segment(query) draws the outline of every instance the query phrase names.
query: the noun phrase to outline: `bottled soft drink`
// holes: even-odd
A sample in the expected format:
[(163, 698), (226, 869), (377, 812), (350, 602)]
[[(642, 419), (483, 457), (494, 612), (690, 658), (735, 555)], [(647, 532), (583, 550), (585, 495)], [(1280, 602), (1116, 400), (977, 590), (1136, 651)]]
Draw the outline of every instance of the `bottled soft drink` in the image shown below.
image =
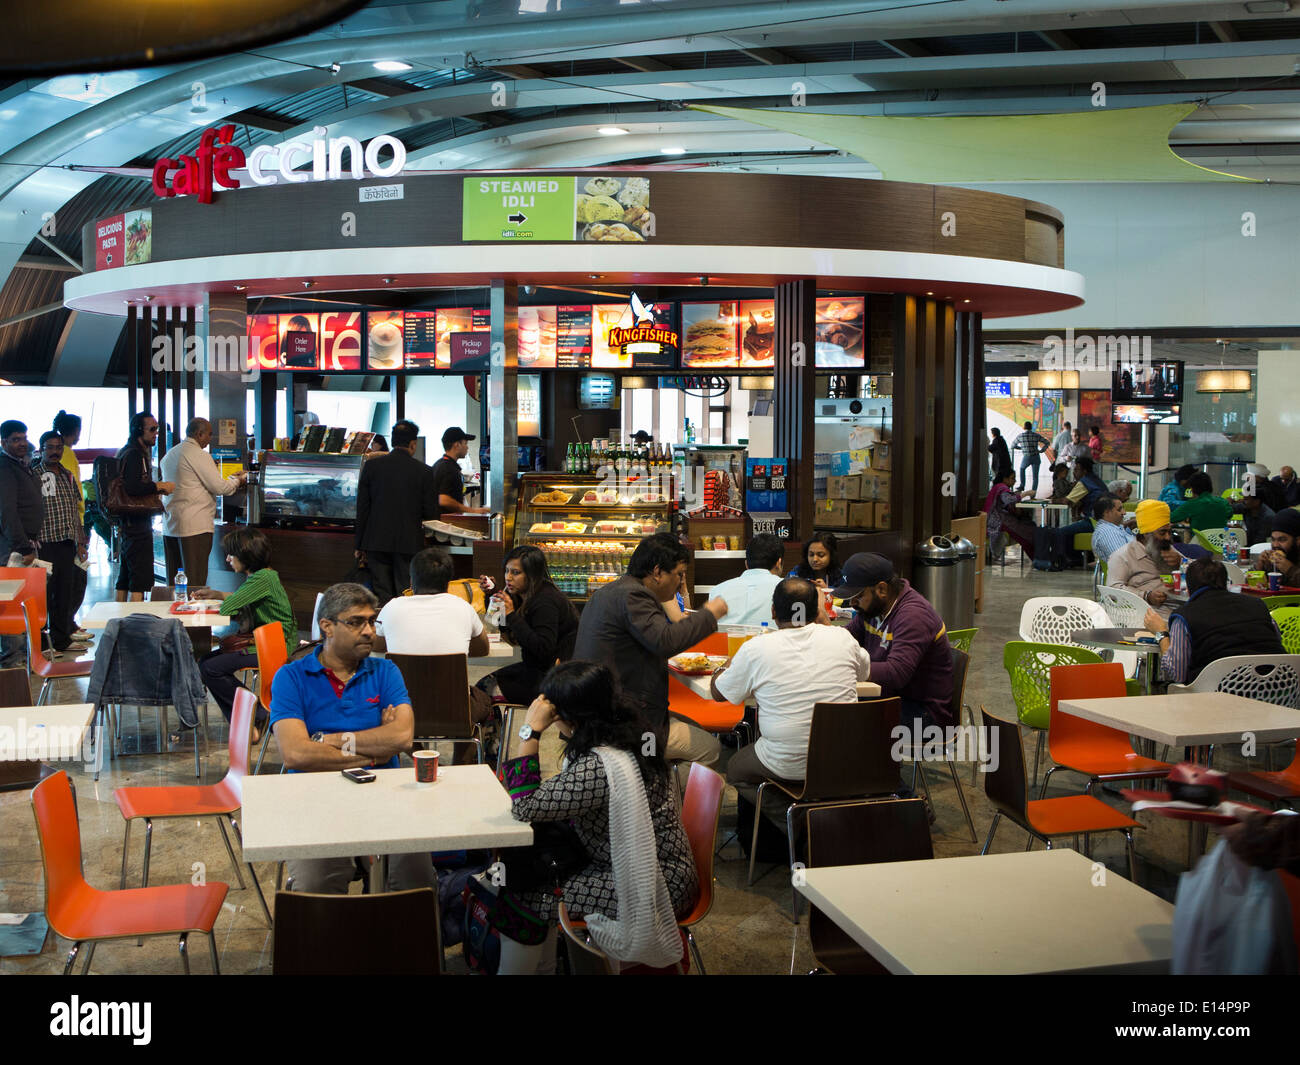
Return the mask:
[(175, 602), (184, 602), (188, 601), (188, 581), (184, 569), (178, 569), (174, 578), (174, 588), (173, 597)]
[(1223, 551), (1223, 556), (1225, 560), (1234, 561), (1239, 557), (1239, 543), (1235, 529), (1229, 527), (1226, 533)]

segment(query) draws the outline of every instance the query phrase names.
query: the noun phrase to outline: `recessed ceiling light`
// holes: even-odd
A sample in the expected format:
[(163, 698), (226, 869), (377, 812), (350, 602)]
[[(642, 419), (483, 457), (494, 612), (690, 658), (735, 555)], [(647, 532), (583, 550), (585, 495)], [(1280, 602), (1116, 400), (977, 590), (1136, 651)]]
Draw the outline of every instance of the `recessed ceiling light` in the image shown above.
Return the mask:
[(686, 153), (685, 147), (675, 146), (661, 148), (661, 153), (667, 155), (682, 155)]
[(412, 65), (401, 61), (390, 60), (375, 62), (373, 65), (376, 70), (393, 73), (407, 71), (412, 69)]
[(967, 298), (963, 300), (963, 303), (969, 303), (972, 301), (968, 298)]
[(247, 287), (246, 285), (236, 284), (234, 287), (235, 291), (240, 292), (246, 291)]
[(935, 294), (931, 291), (928, 291), (924, 294), (927, 296), (932, 296)]
[(628, 129), (614, 126), (603, 126), (598, 128), (598, 133), (607, 136), (614, 136), (625, 135), (629, 133)]

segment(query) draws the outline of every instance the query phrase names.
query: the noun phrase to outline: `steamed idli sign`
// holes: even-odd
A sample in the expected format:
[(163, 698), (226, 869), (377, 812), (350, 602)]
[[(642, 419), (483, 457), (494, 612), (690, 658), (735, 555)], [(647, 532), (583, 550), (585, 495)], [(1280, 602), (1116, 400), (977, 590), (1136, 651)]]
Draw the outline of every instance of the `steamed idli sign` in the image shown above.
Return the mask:
[(644, 243), (654, 236), (654, 216), (650, 209), (650, 179), (639, 176), (562, 177), (518, 177), (464, 178), (462, 201), (462, 239), (466, 241), (575, 241), (616, 243)]

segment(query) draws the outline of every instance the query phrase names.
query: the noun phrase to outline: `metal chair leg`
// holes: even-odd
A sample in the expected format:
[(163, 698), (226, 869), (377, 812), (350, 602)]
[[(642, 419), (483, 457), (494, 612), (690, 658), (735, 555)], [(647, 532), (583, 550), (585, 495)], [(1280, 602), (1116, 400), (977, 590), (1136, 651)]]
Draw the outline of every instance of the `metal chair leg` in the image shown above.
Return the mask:
[[(787, 834), (789, 854), (789, 869), (792, 874), (796, 863), (795, 844), (793, 829), (793, 815), (798, 803), (791, 803), (787, 808), (786, 814)], [(791, 877), (792, 907), (792, 922), (797, 926), (799, 922), (799, 899), (798, 890), (794, 885), (793, 874)]]
[(213, 968), (213, 974), (219, 976), (220, 974), (219, 960), (217, 948), (215, 941), (215, 932), (209, 932), (209, 942)]
[(1045, 730), (1039, 730), (1038, 735), (1035, 758), (1033, 782), (1037, 783), (1041, 758), (1045, 734)]
[[(273, 920), (256, 872), (250, 861), (248, 867), (262, 909), (269, 928), (273, 927)], [(227, 815), (237, 840), (240, 844), (242, 853), (242, 834), (238, 824), (232, 815)], [(277, 888), (279, 873), (283, 871), (283, 862), (277, 873)]]
[(81, 941), (74, 942), (68, 953), (64, 969), (62, 975), (66, 976), (70, 974), (80, 950), (82, 944)]
[(766, 782), (758, 786), (755, 802), (755, 809), (748, 874), (747, 886), (752, 886), (754, 882), (754, 873), (759, 832), (759, 821), (762, 815), (762, 800)]
[(964, 792), (958, 777), (955, 762), (950, 757), (947, 762), (951, 777), (967, 823), (970, 835), (970, 842), (977, 843), (977, 836), (967, 801), (964, 796)]
[(131, 832), (131, 820), (127, 818), (125, 826), (122, 862), (119, 889), (125, 889), (126, 885), (126, 874), (129, 846), (129, 840)]
[(224, 844), (232, 865), (235, 870), (238, 881), (239, 887), (242, 891), (247, 888), (243, 878), (240, 866), (234, 855), (227, 830), (222, 818), (219, 815), (216, 820), (222, 836)]
[(183, 963), (185, 975), (190, 975), (190, 966), (187, 948), (187, 943), (188, 931), (180, 935), (178, 946), (179, 952)]
[(1042, 800), (1046, 795), (1051, 775), (1060, 767), (1052, 764), (1048, 769), (1043, 778), (1043, 784), (1040, 790), (1039, 800)]
[(1131, 829), (1126, 829), (1124, 833), (1126, 840), (1130, 878), (1131, 883), (1137, 884), (1134, 843)]
[(980, 853), (984, 855), (988, 853), (997, 828), (1002, 815), (999, 811), (995, 813), (991, 826), (983, 848)]
[(81, 971), (81, 975), (85, 976), (89, 974), (97, 942), (92, 940), (89, 945)]
[(707, 973), (699, 951), (698, 946), (692, 931), (687, 928), (687, 941), (689, 949), (699, 975), (707, 975)]
[(149, 871), (151, 851), (152, 825), (152, 820), (145, 817), (145, 837), (143, 867), (142, 887), (147, 887), (149, 879)]

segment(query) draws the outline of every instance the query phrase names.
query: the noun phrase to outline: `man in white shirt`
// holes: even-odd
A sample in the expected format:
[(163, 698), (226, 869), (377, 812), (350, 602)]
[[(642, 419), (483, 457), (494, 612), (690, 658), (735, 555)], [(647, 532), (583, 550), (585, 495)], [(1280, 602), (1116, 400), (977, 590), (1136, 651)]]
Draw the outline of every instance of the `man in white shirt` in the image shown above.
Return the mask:
[(819, 589), (803, 578), (786, 578), (774, 590), (771, 609), (778, 631), (745, 642), (727, 666), (714, 673), (711, 684), (714, 700), (741, 703), (754, 697), (758, 703), (759, 737), (753, 745), (739, 749), (727, 766), (728, 782), (757, 784), (768, 778), (797, 781), (804, 779), (814, 704), (818, 702), (857, 702), (856, 683), (869, 678), (871, 661), (867, 652), (845, 629), (831, 625), (822, 607)]
[(211, 424), (207, 419), (193, 418), (186, 428), (186, 439), (169, 450), (162, 460), (163, 481), (174, 484), (174, 492), (161, 498), (165, 508), (164, 527), (164, 546), (168, 584), (172, 583), (178, 569), (184, 568), (189, 586), (195, 588), (207, 586), (208, 565), (213, 539), (216, 511), (215, 496), (233, 494), (247, 479), (243, 471), (224, 479), (215, 461), (206, 451), (212, 436)]
[(758, 625), (771, 619), (773, 591), (782, 579), (784, 543), (773, 534), (765, 533), (754, 537), (746, 549), (746, 570), (742, 575), (714, 586), (711, 596), (723, 599), (728, 605), (727, 624)]
[(1052, 447), (1056, 462), (1064, 461), (1063, 456), (1066, 448), (1072, 444), (1073, 438), (1071, 423), (1065, 420), (1062, 430), (1053, 438)]

